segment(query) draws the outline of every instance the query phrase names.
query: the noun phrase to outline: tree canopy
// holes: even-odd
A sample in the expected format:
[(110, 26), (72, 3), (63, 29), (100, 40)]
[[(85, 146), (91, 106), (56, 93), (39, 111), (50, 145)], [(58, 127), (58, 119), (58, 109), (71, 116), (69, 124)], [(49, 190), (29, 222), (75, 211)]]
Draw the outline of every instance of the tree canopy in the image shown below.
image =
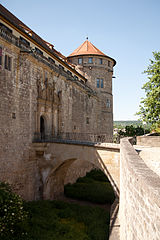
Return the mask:
[(142, 99), (142, 100), (140, 103), (140, 109), (138, 113), (136, 114), (140, 115), (141, 120), (147, 123), (151, 123), (153, 125), (157, 127), (160, 125), (160, 52), (153, 52), (153, 54), (154, 60), (150, 60), (150, 64), (147, 69), (147, 70), (143, 71), (148, 75), (148, 81), (143, 85), (142, 89), (144, 89), (146, 94), (146, 97)]

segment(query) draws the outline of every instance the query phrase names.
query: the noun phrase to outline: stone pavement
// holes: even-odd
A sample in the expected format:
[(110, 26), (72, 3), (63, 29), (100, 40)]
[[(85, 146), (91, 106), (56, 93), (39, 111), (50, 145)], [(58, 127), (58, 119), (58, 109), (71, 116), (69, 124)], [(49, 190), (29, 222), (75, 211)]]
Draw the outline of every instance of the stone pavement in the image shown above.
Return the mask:
[(109, 240), (119, 240), (120, 238), (120, 229), (119, 214), (119, 199), (116, 199), (111, 208), (111, 212), (110, 227), (110, 233)]

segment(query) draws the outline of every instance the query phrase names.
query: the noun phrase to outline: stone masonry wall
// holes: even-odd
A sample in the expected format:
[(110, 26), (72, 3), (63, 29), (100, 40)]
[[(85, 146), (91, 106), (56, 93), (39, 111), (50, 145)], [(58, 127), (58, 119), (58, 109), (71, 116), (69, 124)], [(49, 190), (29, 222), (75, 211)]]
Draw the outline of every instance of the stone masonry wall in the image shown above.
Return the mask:
[[(10, 183), (15, 191), (27, 200), (32, 200), (36, 198), (39, 187), (40, 176), (36, 158), (32, 154), (32, 142), (34, 137), (34, 133), (40, 132), (40, 117), (43, 116), (45, 120), (45, 133), (50, 134), (56, 134), (59, 132), (80, 133), (84, 134), (87, 132), (98, 135), (101, 129), (98, 124), (99, 118), (99, 101), (96, 95), (92, 94), (92, 90), (88, 88), (81, 83), (76, 83), (76, 81), (71, 81), (66, 72), (60, 70), (59, 66), (55, 65), (51, 68), (49, 64), (46, 64), (46, 59), (41, 56), (36, 55), (32, 53), (22, 51), (21, 47), (12, 43), (11, 38), (9, 42), (5, 33), (0, 36), (0, 46), (2, 49), (2, 63), (0, 66), (0, 151), (0, 181), (6, 181)], [(5, 59), (7, 55), (11, 60), (11, 65), (10, 69), (6, 69), (5, 64)], [(102, 130), (101, 132), (105, 134)]]
[[(18, 48), (4, 40), (0, 39), (0, 45), (2, 48), (2, 64), (0, 74), (0, 144), (0, 180), (9, 182), (12, 185), (13, 189), (27, 199), (34, 199), (34, 187), (36, 179), (36, 164), (29, 160), (29, 151), (35, 127), (35, 112), (37, 108), (36, 101), (36, 82), (31, 70), (31, 63), (24, 56), (20, 56), (20, 52)], [(11, 70), (5, 69), (4, 64), (5, 56), (10, 56), (11, 60)]]
[(148, 146), (156, 147), (160, 147), (160, 136), (150, 136), (144, 135), (146, 136), (137, 136), (137, 145)]
[[(97, 92), (98, 100), (96, 112), (97, 114), (97, 118), (95, 115), (94, 121), (95, 119), (97, 125), (97, 129), (101, 134), (106, 133), (111, 140), (113, 136), (113, 105), (112, 86), (113, 64), (114, 64), (112, 60), (106, 57), (100, 56), (87, 55), (87, 56), (83, 55), (85, 56), (76, 56), (69, 57), (69, 60), (76, 65), (78, 69), (83, 70), (83, 71), (88, 78), (87, 84), (93, 89)], [(97, 88), (97, 79), (103, 79), (103, 87), (101, 87)], [(82, 59), (82, 65), (78, 65), (78, 61), (79, 57), (83, 58)], [(90, 57), (94, 58), (93, 59), (93, 63), (88, 63), (88, 58)], [(100, 57), (104, 63), (100, 64), (99, 62)], [(110, 101), (109, 105), (108, 106), (107, 101)], [(108, 65), (108, 62), (110, 62), (110, 65)]]
[(121, 150), (120, 173), (120, 220), (121, 224), (120, 231), (120, 240), (142, 240), (146, 239), (155, 240), (160, 240), (160, 231), (159, 233), (160, 225), (160, 198), (159, 200), (160, 192), (160, 177), (147, 167), (143, 160), (139, 157), (137, 152), (135, 151), (127, 138), (121, 140)]

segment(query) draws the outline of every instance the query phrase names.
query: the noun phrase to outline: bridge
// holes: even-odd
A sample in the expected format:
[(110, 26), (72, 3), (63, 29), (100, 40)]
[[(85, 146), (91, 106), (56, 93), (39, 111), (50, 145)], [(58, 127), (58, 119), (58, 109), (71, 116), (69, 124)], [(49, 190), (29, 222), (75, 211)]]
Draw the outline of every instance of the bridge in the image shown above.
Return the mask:
[(119, 173), (120, 151), (120, 147), (118, 144), (106, 143), (96, 144), (96, 143), (65, 140), (60, 141), (56, 140), (55, 142), (38, 142), (32, 143), (32, 156), (36, 160), (40, 175), (40, 180), (41, 184), (39, 196), (45, 199), (55, 199), (63, 193), (65, 184), (75, 182), (78, 177), (83, 176), (89, 171), (94, 168), (98, 168), (102, 170), (108, 177), (114, 190), (116, 195), (119, 195)]
[[(160, 202), (159, 198), (160, 194), (160, 147), (148, 146), (133, 146), (131, 140), (131, 139), (123, 138), (120, 145), (109, 143), (101, 143), (101, 144), (73, 141), (68, 140), (53, 142), (38, 142), (32, 143), (32, 154), (37, 162), (37, 167), (39, 168), (41, 185), (40, 194), (43, 199), (55, 199), (63, 193), (64, 185), (70, 182), (75, 182), (77, 178), (84, 175), (93, 168), (98, 168), (104, 171), (108, 177), (112, 185), (116, 195), (119, 197), (119, 213), (118, 211), (118, 206), (111, 217), (112, 234), (110, 236), (110, 240), (129, 240), (136, 239), (136, 240), (151, 239), (160, 240)], [(145, 143), (147, 143), (147, 139), (144, 139)]]

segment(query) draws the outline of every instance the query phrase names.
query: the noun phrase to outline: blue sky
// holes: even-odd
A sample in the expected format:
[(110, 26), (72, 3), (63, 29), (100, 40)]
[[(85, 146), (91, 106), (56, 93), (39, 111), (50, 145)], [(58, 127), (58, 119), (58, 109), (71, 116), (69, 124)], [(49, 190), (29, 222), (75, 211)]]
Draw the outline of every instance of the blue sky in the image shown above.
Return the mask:
[(144, 92), (141, 88), (143, 84), (147, 81), (147, 76), (141, 73), (148, 67), (153, 51), (160, 51), (160, 1), (158, 0), (109, 0), (83, 0), (79, 1), (71, 0), (26, 0), (0, 0), (0, 3), (4, 6), (45, 40), (52, 43), (58, 51), (67, 56), (81, 44), (85, 41), (87, 35), (92, 43), (103, 52), (116, 60), (117, 64), (114, 69), (114, 75), (116, 77), (113, 81), (114, 113), (114, 120), (133, 120), (138, 118), (135, 114), (139, 109), (140, 98), (145, 96)]

